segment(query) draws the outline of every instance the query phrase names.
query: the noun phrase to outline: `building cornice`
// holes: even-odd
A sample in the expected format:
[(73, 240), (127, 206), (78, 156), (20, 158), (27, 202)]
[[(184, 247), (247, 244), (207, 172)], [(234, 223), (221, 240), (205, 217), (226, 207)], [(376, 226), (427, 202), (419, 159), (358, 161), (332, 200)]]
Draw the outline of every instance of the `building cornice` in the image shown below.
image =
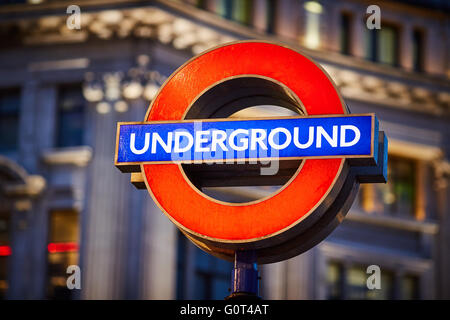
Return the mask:
[[(154, 0), (150, 1), (140, 0), (80, 0), (76, 3), (82, 8), (88, 8), (90, 13), (111, 9), (116, 10), (123, 10), (137, 8), (153, 7), (168, 11), (169, 13), (188, 18), (203, 26), (216, 29), (216, 31), (234, 36), (239, 39), (258, 39), (272, 41), (276, 41), (298, 49), (315, 58), (332, 63), (337, 63), (344, 66), (383, 74), (387, 76), (392, 76), (406, 78), (413, 81), (422, 81), (430, 84), (450, 86), (448, 78), (438, 75), (414, 72), (369, 61), (356, 57), (347, 56), (334, 52), (312, 50), (290, 40), (274, 35), (270, 35), (256, 30), (252, 28), (223, 18), (213, 13), (186, 4), (168, 0)], [(36, 5), (16, 4), (5, 6), (0, 6), (0, 21), (15, 21), (52, 15), (64, 16), (66, 14), (65, 10), (73, 1), (66, 1), (62, 0), (57, 2), (45, 2)]]
[(42, 153), (42, 159), (45, 164), (50, 165), (71, 165), (79, 167), (84, 167), (88, 165), (92, 158), (93, 154), (92, 148), (88, 146), (80, 146), (76, 147), (71, 147), (56, 149), (47, 150)]
[[(166, 45), (171, 45), (179, 50), (188, 50), (194, 55), (212, 47), (234, 40), (249, 39), (258, 39), (268, 41), (275, 41), (303, 52), (319, 61), (326, 69), (341, 90), (345, 98), (383, 105), (394, 108), (439, 116), (450, 116), (450, 81), (444, 77), (427, 74), (420, 74), (382, 65), (356, 58), (341, 55), (337, 53), (311, 50), (289, 40), (265, 34), (253, 29), (222, 18), (214, 14), (185, 4), (164, 0), (150, 1), (102, 0), (88, 1), (80, 0), (79, 5), (82, 9), (81, 30), (71, 30), (64, 28), (66, 16), (64, 9), (71, 1), (63, 1), (55, 3), (45, 3), (34, 6), (13, 5), (9, 8), (0, 8), (0, 18), (5, 18), (1, 24), (18, 26), (24, 36), (24, 45), (32, 45), (46, 43), (74, 43), (85, 42), (91, 35), (103, 39), (134, 37), (155, 39)], [(18, 12), (22, 7), (34, 13), (34, 17), (27, 16), (27, 11)]]

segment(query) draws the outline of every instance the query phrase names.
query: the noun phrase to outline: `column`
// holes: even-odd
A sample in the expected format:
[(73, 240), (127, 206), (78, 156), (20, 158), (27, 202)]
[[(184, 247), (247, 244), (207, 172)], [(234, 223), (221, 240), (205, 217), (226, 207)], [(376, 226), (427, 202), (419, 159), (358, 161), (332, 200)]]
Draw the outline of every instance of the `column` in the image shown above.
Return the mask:
[(252, 24), (257, 31), (262, 32), (266, 32), (267, 30), (267, 12), (268, 8), (267, 5), (267, 1), (263, 0), (256, 0), (258, 1), (253, 1), (253, 13)]
[(419, 221), (424, 221), (426, 218), (426, 191), (425, 187), (426, 179), (426, 162), (422, 160), (417, 160), (416, 165), (416, 175), (415, 188), (416, 192), (415, 197), (415, 218)]
[(401, 267), (397, 269), (396, 270), (394, 275), (393, 286), (393, 299), (395, 300), (399, 300), (403, 299), (402, 292), (402, 280), (404, 276), (404, 271)]
[(19, 149), (20, 162), (28, 172), (36, 172), (38, 163), (36, 153), (36, 144), (35, 111), (36, 110), (35, 106), (37, 99), (37, 89), (38, 83), (34, 80), (30, 80), (23, 84), (21, 96), (20, 117), (19, 126), (20, 130), (18, 143)]
[(350, 47), (350, 51), (354, 56), (362, 59), (366, 58), (366, 49), (365, 45), (367, 40), (368, 32), (365, 19), (361, 19), (358, 15), (356, 15), (352, 25), (352, 29), (353, 34), (352, 35)]
[(288, 39), (296, 39), (298, 34), (298, 26), (300, 18), (300, 6), (299, 1), (287, 0), (280, 0), (276, 2), (277, 6), (275, 20), (275, 31), (274, 33), (279, 35)]
[(448, 71), (448, 64), (446, 65), (447, 59), (445, 55), (447, 51), (444, 49), (446, 45), (448, 46), (449, 42), (448, 37), (448, 33), (450, 30), (447, 23), (447, 30), (445, 30), (445, 27), (441, 21), (437, 20), (427, 24), (427, 29), (425, 35), (424, 66), (425, 71), (429, 73), (436, 74), (445, 75), (446, 71)]
[(261, 272), (261, 287), (260, 294), (263, 299), (271, 300), (271, 299), (275, 300), (286, 299), (286, 291), (287, 279), (286, 275), (287, 261), (275, 263), (260, 266)]
[(450, 209), (449, 203), (450, 195), (449, 181), (450, 167), (449, 163), (444, 160), (437, 160), (433, 163), (434, 175), (434, 186), (437, 215), (439, 226), (439, 232), (436, 238), (436, 250), (438, 257), (436, 261), (436, 271), (435, 275), (436, 279), (436, 288), (437, 298), (442, 299), (450, 299), (450, 275), (448, 270), (450, 270), (450, 216), (448, 213)]
[(402, 26), (399, 30), (399, 62), (400, 66), (408, 70), (413, 70), (413, 65), (412, 34), (413, 30), (411, 24), (406, 21), (402, 21)]
[(314, 258), (315, 250), (312, 249), (296, 257), (287, 260), (287, 280), (286, 285), (287, 299), (303, 300), (314, 299), (313, 292), (314, 288), (321, 279), (317, 276), (316, 268), (314, 268)]
[(176, 251), (177, 245), (176, 228), (170, 220), (161, 211), (147, 193), (144, 202), (144, 218), (142, 251), (141, 274), (141, 292), (140, 297), (143, 299), (176, 299), (177, 259)]
[(94, 105), (87, 108), (92, 132), (92, 144), (94, 151), (93, 159), (89, 165), (86, 183), (86, 208), (83, 213), (82, 264), (81, 268), (82, 278), (82, 299), (116, 299), (125, 297), (126, 266), (127, 260), (127, 234), (130, 211), (129, 194), (132, 187), (130, 183), (130, 176), (122, 173), (112, 165), (115, 146), (115, 131), (117, 121), (123, 121), (112, 108), (107, 114), (98, 114)]
[[(9, 287), (7, 294), (8, 299), (24, 299), (28, 298), (27, 290), (29, 287), (29, 283), (33, 274), (30, 258), (30, 251), (28, 245), (28, 239), (30, 235), (29, 228), (29, 219), (32, 205), (30, 200), (24, 199), (16, 199), (14, 203), (14, 209), (11, 215), (11, 253), (9, 267)], [(36, 274), (37, 278), (43, 275)]]

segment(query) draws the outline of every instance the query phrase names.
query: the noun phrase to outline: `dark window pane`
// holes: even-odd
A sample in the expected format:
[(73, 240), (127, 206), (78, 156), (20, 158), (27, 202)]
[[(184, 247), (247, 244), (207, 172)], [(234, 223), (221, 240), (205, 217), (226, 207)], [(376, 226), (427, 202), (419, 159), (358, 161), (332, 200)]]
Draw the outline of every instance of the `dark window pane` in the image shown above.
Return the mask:
[[(394, 298), (394, 274), (391, 272), (382, 268), (381, 271), (381, 288), (379, 289), (374, 289), (370, 290), (368, 289), (366, 296), (367, 299), (374, 300), (390, 300)], [(367, 274), (367, 278), (368, 277), (372, 274)]]
[(366, 295), (367, 287), (366, 283), (367, 275), (363, 269), (359, 267), (352, 267), (347, 270), (346, 275), (346, 287), (347, 299), (365, 299)]
[(392, 26), (382, 23), (381, 29), (375, 29), (371, 30), (367, 29), (365, 25), (362, 27), (366, 30), (365, 39), (365, 53), (366, 59), (377, 62), (388, 64), (394, 66), (398, 65), (399, 48), (398, 46), (399, 36), (398, 27)]
[(216, 5), (216, 13), (223, 17), (227, 19), (231, 19), (232, 15), (233, 5), (233, 0), (219, 0), (217, 4)]
[(415, 162), (409, 159), (396, 157), (390, 157), (388, 163), (388, 182), (385, 184), (375, 184), (375, 212), (384, 213), (400, 216), (414, 216), (415, 181)]
[[(178, 273), (177, 278), (177, 299), (222, 299), (229, 294), (228, 290), (230, 286), (230, 280), (232, 268), (232, 263), (215, 257), (193, 246), (180, 231), (178, 237), (178, 259), (177, 269)], [(186, 297), (185, 294), (189, 279), (192, 286), (192, 297)], [(188, 270), (189, 259), (193, 259), (193, 265), (192, 270)]]
[(20, 89), (8, 89), (4, 90), (0, 90), (0, 152), (9, 151), (13, 151), (17, 149), (18, 141), (19, 118), (20, 102)]
[(9, 242), (9, 215), (6, 213), (0, 213), (0, 245), (7, 245)]
[(371, 30), (366, 27), (365, 22), (362, 27), (365, 32), (364, 40), (365, 54), (366, 59), (370, 60), (371, 61), (376, 61), (377, 45), (377, 31), (378, 30), (374, 29)]
[(8, 262), (8, 256), (6, 256), (0, 255), (0, 300), (6, 299), (6, 295), (8, 288), (7, 274)]
[(0, 3), (0, 5), (17, 4), (22, 4), (27, 2), (27, 0), (1, 0)]
[[(326, 276), (327, 282), (327, 298), (330, 299), (385, 300), (389, 300), (394, 299), (394, 291), (400, 292), (401, 296), (396, 298), (400, 298), (406, 300), (419, 298), (419, 282), (417, 276), (407, 275), (399, 279), (400, 281), (396, 282), (394, 272), (381, 267), (380, 282), (380, 289), (369, 289), (367, 285), (367, 280), (374, 274), (366, 272), (368, 266), (358, 265), (352, 266), (348, 268), (344, 268), (341, 262), (332, 261), (327, 264), (327, 272)], [(395, 290), (396, 285), (400, 286)]]
[(78, 212), (71, 210), (66, 211), (56, 211), (52, 212), (50, 219), (50, 242), (54, 243), (67, 242), (78, 242)]
[(397, 65), (398, 62), (397, 57), (398, 51), (397, 53), (398, 43), (398, 33), (397, 28), (390, 26), (382, 25), (382, 28), (378, 32), (378, 38), (379, 36), (378, 42), (379, 44), (377, 54), (377, 61), (383, 63), (391, 65)]
[(233, 0), (232, 9), (232, 19), (243, 24), (248, 25), (250, 24), (251, 16), (251, 12), (252, 8), (251, 4), (251, 0)]
[(60, 88), (58, 100), (57, 121), (57, 137), (56, 141), (57, 147), (65, 147), (83, 145), (84, 117), (85, 101), (82, 92), (81, 85), (72, 85), (70, 86), (65, 86)]
[(342, 265), (336, 262), (330, 262), (327, 266), (327, 276), (326, 274), (327, 280), (327, 298), (331, 300), (342, 299), (342, 271), (343, 273)]
[(393, 298), (393, 282), (394, 278), (392, 273), (385, 270), (381, 269), (381, 289), (369, 289), (367, 286), (367, 279), (371, 274), (366, 273), (366, 268), (362, 266), (354, 266), (348, 269), (347, 268), (346, 279), (346, 299), (357, 299), (380, 300), (385, 300)]
[(340, 49), (341, 53), (348, 55), (350, 54), (350, 50), (351, 28), (351, 21), (352, 17), (348, 14), (345, 13), (341, 15), (341, 19), (340, 40)]
[(406, 275), (408, 276), (403, 277), (402, 282), (402, 286), (401, 290), (402, 294), (401, 299), (406, 300), (411, 300), (418, 299), (419, 297), (419, 293), (418, 278), (415, 276)]
[(71, 210), (65, 211), (53, 211), (50, 215), (50, 220), (48, 254), (48, 298), (53, 299), (71, 299), (74, 291), (67, 288), (67, 279), (68, 275), (66, 272), (68, 266), (78, 264), (79, 223), (79, 217), (78, 212)]
[(277, 10), (277, 5), (276, 0), (266, 0), (266, 31), (269, 33), (275, 33), (275, 29)]
[(423, 54), (424, 50), (424, 35), (422, 31), (416, 29), (416, 30), (413, 31), (413, 38), (412, 36), (413, 44), (413, 52), (412, 50), (413, 58), (413, 67), (415, 71), (423, 71), (423, 66), (424, 58)]
[(195, 3), (196, 7), (203, 9), (206, 9), (206, 0), (196, 0)]

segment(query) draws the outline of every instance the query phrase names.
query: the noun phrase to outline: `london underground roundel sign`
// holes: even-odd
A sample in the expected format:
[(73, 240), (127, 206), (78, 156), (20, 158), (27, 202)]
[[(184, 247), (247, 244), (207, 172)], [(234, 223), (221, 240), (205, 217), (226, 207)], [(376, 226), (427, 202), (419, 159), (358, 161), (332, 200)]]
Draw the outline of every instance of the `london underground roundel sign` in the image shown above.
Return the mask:
[[(228, 44), (212, 49), (193, 58), (174, 72), (162, 87), (148, 109), (144, 122), (118, 123), (115, 164), (122, 172), (136, 172), (142, 174), (146, 188), (160, 208), (187, 237), (205, 251), (232, 261), (235, 250), (255, 250), (258, 263), (268, 263), (283, 260), (304, 252), (322, 240), (341, 222), (352, 203), (360, 183), (386, 182), (387, 152), (387, 138), (378, 128), (378, 121), (374, 114), (350, 114), (333, 82), (323, 69), (309, 58), (290, 48), (272, 43), (257, 41), (242, 41)], [(284, 162), (298, 161), (298, 166), (280, 189), (269, 196), (256, 201), (237, 203), (219, 201), (203, 193), (194, 182), (197, 170), (186, 171), (189, 166), (204, 168), (203, 163), (212, 166), (201, 174), (207, 176), (214, 171), (214, 164), (221, 163), (233, 169), (237, 161), (246, 162), (264, 160)], [(245, 107), (264, 104), (279, 105), (296, 111), (300, 116), (292, 117), (243, 119), (227, 117)]]

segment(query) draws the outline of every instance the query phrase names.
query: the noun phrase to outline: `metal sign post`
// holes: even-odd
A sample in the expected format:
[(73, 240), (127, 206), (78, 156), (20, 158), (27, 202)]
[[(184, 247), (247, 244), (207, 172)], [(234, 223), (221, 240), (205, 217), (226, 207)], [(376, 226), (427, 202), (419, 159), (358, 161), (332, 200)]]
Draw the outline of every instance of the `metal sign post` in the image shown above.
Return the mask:
[(231, 294), (225, 299), (232, 300), (230, 299), (239, 300), (249, 300), (260, 299), (259, 295), (259, 276), (256, 263), (257, 259), (256, 252), (253, 250), (244, 251), (238, 250), (235, 252), (234, 265), (231, 278)]
[[(306, 251), (320, 242), (340, 224), (352, 204), (361, 183), (387, 182), (387, 137), (380, 129), (375, 114), (351, 114), (331, 79), (319, 65), (299, 52), (277, 44), (259, 41), (243, 41), (228, 44), (207, 51), (191, 59), (172, 74), (162, 87), (148, 109), (144, 122), (118, 123), (115, 164), (122, 172), (132, 173), (131, 181), (140, 188), (146, 188), (160, 208), (187, 238), (203, 250), (215, 256), (234, 262), (231, 298), (258, 298), (258, 272), (255, 265), (285, 260)], [(264, 198), (244, 203), (231, 203), (214, 199), (202, 191), (205, 186), (242, 186), (283, 185), (279, 190)], [(238, 119), (230, 119), (229, 116), (244, 108), (259, 105), (275, 105), (284, 107), (296, 112), (296, 117)], [(271, 176), (259, 174), (261, 167), (254, 163), (263, 160), (277, 161), (280, 169)]]

